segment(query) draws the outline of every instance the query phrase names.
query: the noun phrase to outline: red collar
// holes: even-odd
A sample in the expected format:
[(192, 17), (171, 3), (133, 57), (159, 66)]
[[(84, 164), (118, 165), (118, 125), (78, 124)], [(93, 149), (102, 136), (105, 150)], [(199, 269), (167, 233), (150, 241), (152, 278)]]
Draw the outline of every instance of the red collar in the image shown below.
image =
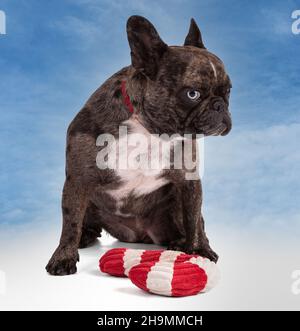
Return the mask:
[(121, 84), (121, 90), (123, 98), (124, 103), (127, 107), (130, 113), (134, 113), (134, 108), (131, 102), (129, 95), (127, 94), (126, 87), (126, 81), (122, 81)]

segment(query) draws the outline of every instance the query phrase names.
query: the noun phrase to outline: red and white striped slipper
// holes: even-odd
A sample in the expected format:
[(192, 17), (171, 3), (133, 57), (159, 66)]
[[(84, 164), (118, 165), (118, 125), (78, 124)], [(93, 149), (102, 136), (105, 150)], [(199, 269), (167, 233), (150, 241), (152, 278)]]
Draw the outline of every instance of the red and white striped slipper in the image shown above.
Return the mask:
[(216, 285), (219, 279), (219, 272), (215, 263), (205, 258), (199, 257), (193, 257), (185, 262), (167, 261), (149, 262), (145, 262), (132, 267), (129, 273), (129, 277), (133, 284), (145, 291), (160, 295), (169, 296), (189, 296), (208, 291)]
[(197, 255), (189, 255), (182, 252), (177, 251), (165, 250), (148, 250), (134, 249), (120, 248), (116, 248), (108, 251), (100, 258), (99, 263), (99, 267), (102, 272), (107, 273), (114, 276), (123, 277), (128, 276), (130, 269), (134, 266), (141, 263), (148, 262), (168, 261), (171, 262), (183, 262), (188, 260), (194, 257), (197, 258)]
[(210, 290), (215, 287), (218, 283), (220, 279), (220, 272), (216, 264), (207, 258), (204, 258), (200, 256), (196, 256), (198, 257), (192, 257), (188, 262), (192, 263), (200, 267), (200, 268), (204, 270), (207, 276), (207, 282), (204, 288), (199, 292), (206, 292)]

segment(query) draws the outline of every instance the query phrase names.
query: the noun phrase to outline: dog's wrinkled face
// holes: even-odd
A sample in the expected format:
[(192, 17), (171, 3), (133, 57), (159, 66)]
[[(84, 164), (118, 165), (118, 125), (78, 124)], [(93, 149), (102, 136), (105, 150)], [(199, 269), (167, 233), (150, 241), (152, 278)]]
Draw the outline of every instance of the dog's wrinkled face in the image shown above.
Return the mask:
[(225, 71), (223, 63), (215, 56), (204, 49), (197, 48), (192, 46), (186, 46), (182, 47), (170, 47), (163, 58), (157, 75), (157, 79), (152, 86), (152, 91), (154, 95), (160, 94), (160, 98), (155, 99), (161, 103), (162, 102), (166, 105), (162, 111), (173, 108), (180, 120), (180, 129), (187, 133), (196, 133), (210, 135), (226, 134), (230, 131), (231, 125), (230, 113), (228, 111), (231, 83), (229, 78)]
[(191, 23), (190, 29), (183, 46), (167, 46), (160, 38), (152, 24), (144, 18), (138, 16), (134, 16), (129, 19), (127, 27), (133, 66), (136, 70), (138, 79), (145, 80), (142, 92), (143, 115), (151, 126), (151, 130), (156, 133), (181, 134), (185, 133), (211, 135), (226, 135), (231, 130), (231, 117), (228, 109), (231, 84), (229, 77), (226, 73), (223, 63), (218, 57), (206, 50), (203, 44), (200, 31), (193, 19)]

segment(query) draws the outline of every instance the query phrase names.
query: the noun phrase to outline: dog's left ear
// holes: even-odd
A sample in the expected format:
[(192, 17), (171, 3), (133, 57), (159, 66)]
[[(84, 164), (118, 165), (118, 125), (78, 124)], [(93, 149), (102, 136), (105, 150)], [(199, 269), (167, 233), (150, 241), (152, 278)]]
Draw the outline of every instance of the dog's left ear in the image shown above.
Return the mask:
[(161, 39), (159, 35), (153, 25), (145, 18), (141, 16), (131, 16), (127, 22), (127, 34), (131, 52), (132, 66), (137, 70), (143, 73), (151, 79), (154, 79), (156, 74), (158, 70), (159, 62), (162, 56), (168, 47)]
[(190, 26), (188, 34), (185, 39), (184, 46), (194, 46), (200, 48), (206, 49), (206, 48), (203, 43), (202, 38), (202, 36), (199, 28), (197, 25), (197, 24), (193, 18), (192, 17), (190, 24)]

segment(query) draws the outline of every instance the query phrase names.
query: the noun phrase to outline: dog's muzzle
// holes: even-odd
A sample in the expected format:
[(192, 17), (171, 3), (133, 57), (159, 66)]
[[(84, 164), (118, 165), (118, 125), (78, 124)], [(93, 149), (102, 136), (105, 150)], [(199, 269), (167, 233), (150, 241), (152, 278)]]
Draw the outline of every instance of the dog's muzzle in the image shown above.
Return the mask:
[(221, 132), (216, 133), (221, 135), (223, 136), (227, 135), (231, 130), (232, 126), (231, 115), (229, 111), (228, 110), (228, 105), (226, 105), (222, 97), (216, 97), (211, 100), (210, 105), (211, 110), (215, 111), (216, 112), (223, 117), (222, 121), (218, 126), (218, 127), (223, 127), (219, 129), (224, 131)]
[(226, 111), (225, 115), (224, 113), (223, 123), (225, 124), (226, 128), (221, 134), (223, 136), (227, 135), (231, 130), (232, 128), (232, 124), (231, 115), (229, 111)]

